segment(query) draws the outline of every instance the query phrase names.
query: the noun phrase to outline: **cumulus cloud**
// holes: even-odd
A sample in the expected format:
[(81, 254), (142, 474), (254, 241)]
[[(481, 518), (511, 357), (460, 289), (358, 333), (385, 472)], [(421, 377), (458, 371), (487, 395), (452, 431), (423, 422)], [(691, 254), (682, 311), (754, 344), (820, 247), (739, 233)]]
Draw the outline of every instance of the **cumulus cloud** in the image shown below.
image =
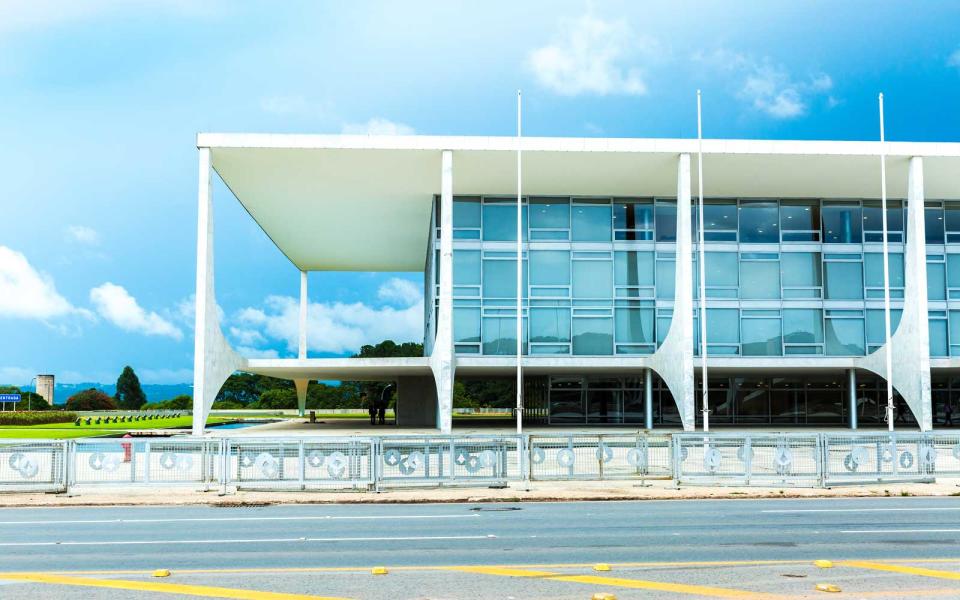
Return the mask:
[(409, 306), (421, 301), (423, 297), (421, 289), (413, 282), (407, 279), (395, 278), (391, 278), (378, 288), (378, 298), (385, 302), (395, 304), (402, 306)]
[(93, 246), (99, 245), (100, 239), (99, 234), (95, 229), (81, 225), (70, 225), (65, 229), (69, 240), (82, 244)]
[(53, 280), (50, 276), (35, 269), (23, 254), (4, 246), (0, 246), (0, 317), (26, 318), (46, 321), (74, 314), (83, 314), (89, 316), (89, 312), (76, 308), (57, 291)]
[(414, 128), (408, 125), (402, 123), (396, 122), (380, 117), (374, 117), (363, 123), (345, 123), (342, 128), (342, 133), (346, 134), (365, 135), (411, 135), (415, 133)]
[(527, 57), (527, 65), (541, 85), (561, 95), (573, 96), (583, 94), (607, 95), (611, 94), (638, 95), (647, 94), (648, 88), (641, 70), (635, 63), (652, 59), (659, 45), (651, 38), (637, 35), (624, 20), (606, 21), (588, 13), (576, 19), (566, 19), (562, 21), (560, 35), (550, 44), (533, 50)]
[(725, 74), (737, 83), (736, 95), (753, 109), (775, 119), (792, 119), (806, 115), (809, 111), (811, 103), (818, 98), (823, 98), (829, 109), (841, 102), (830, 93), (835, 85), (832, 79), (827, 73), (813, 73), (806, 77), (798, 78), (782, 65), (776, 64), (767, 58), (759, 59), (749, 55), (721, 49), (708, 54), (698, 54), (693, 57), (696, 61)]
[(121, 286), (108, 282), (100, 286), (92, 289), (90, 293), (90, 299), (99, 314), (106, 320), (126, 331), (155, 336), (164, 336), (179, 340), (183, 337), (183, 332), (169, 321), (154, 312), (147, 311), (139, 305), (136, 299)]
[(274, 349), (262, 349), (246, 346), (238, 346), (234, 348), (238, 354), (244, 358), (263, 359), (270, 359), (279, 358), (279, 353)]

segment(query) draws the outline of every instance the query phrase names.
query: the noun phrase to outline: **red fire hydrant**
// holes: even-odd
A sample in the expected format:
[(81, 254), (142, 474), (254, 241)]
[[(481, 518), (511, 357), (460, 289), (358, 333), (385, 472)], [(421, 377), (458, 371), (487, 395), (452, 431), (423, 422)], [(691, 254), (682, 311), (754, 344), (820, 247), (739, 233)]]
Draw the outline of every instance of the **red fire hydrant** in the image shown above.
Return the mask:
[[(127, 463), (131, 462), (132, 444), (128, 442), (123, 442), (121, 445), (123, 449), (124, 455), (123, 462)], [(133, 437), (130, 433), (126, 433), (122, 438), (131, 438)]]

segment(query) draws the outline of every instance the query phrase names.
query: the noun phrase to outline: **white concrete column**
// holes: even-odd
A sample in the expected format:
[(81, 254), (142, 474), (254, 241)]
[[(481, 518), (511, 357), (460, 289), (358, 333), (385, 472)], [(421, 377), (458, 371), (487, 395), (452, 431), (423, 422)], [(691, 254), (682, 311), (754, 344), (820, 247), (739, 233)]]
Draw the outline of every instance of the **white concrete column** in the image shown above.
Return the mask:
[(849, 427), (852, 430), (858, 430), (857, 389), (856, 369), (848, 369), (848, 397)]
[(437, 416), (437, 428), (443, 433), (449, 433), (452, 428), (452, 407), (455, 370), (455, 358), (453, 336), (453, 238), (452, 234), (453, 224), (453, 151), (443, 151), (441, 163), (439, 297), (439, 306), (435, 341), (429, 362), (435, 378), (438, 405)]
[(298, 405), (298, 415), (301, 417), (305, 415), (305, 406), (309, 381), (309, 379), (296, 379), (294, 381), (297, 395)]
[(299, 335), (298, 358), (302, 360), (307, 358), (307, 308), (308, 304), (307, 283), (307, 271), (300, 271), (300, 294), (299, 317)]
[(652, 383), (653, 385), (652, 369), (646, 368), (644, 374), (644, 398), (645, 406), (644, 425), (645, 429), (650, 430), (653, 428), (653, 392)]
[(691, 431), (695, 428), (693, 344), (692, 264), (691, 220), (690, 154), (681, 154), (678, 161), (676, 269), (674, 306), (670, 329), (662, 345), (650, 358), (648, 363), (665, 382), (675, 400), (684, 430)]
[[(932, 414), (929, 343), (925, 232), (923, 169), (922, 158), (913, 156), (910, 160), (908, 175), (906, 245), (904, 257), (905, 289), (902, 317), (891, 342), (895, 359), (893, 363), (893, 385), (906, 402), (916, 418), (921, 431), (932, 430)], [(873, 353), (858, 360), (857, 365), (886, 378), (885, 350), (884, 346)]]
[(199, 148), (198, 224), (195, 305), (195, 341), (192, 434), (203, 435), (206, 419), (215, 398), (223, 384), (232, 373), (245, 365), (245, 361), (234, 352), (224, 337), (220, 328), (214, 289), (213, 216), (211, 180), (211, 154), (209, 148)]

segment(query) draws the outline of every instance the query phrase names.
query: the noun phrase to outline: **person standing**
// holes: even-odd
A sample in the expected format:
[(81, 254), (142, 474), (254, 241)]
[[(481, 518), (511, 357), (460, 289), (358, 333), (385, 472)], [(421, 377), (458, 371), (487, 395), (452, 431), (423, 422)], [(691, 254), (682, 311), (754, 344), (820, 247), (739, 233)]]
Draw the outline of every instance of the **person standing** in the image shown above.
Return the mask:
[(366, 391), (362, 391), (360, 395), (361, 406), (367, 408), (370, 419), (370, 424), (375, 426), (376, 422), (376, 418), (377, 410), (375, 404), (370, 400)]
[(389, 383), (382, 390), (377, 404), (378, 420), (379, 424), (384, 425), (385, 423), (385, 417), (386, 411), (393, 393), (393, 384)]

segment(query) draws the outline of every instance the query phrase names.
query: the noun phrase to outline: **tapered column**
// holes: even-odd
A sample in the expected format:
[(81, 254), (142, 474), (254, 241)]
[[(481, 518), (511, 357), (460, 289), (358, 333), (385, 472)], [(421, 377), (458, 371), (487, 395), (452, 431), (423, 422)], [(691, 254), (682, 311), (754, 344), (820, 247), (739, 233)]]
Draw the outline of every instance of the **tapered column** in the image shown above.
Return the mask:
[(644, 373), (644, 404), (645, 408), (644, 423), (645, 429), (649, 430), (653, 428), (653, 391), (652, 386), (653, 380), (652, 373), (652, 369), (647, 368)]
[(299, 333), (298, 358), (302, 360), (307, 358), (307, 312), (308, 302), (307, 271), (300, 271), (300, 293), (299, 316)]
[(452, 426), (452, 406), (455, 371), (455, 359), (453, 337), (453, 238), (452, 234), (453, 222), (453, 155), (451, 151), (443, 151), (441, 161), (440, 236), (439, 281), (439, 305), (435, 340), (430, 359), (430, 364), (435, 379), (438, 405), (437, 416), (437, 428), (443, 433), (450, 433)]
[(857, 387), (856, 373), (855, 369), (848, 369), (848, 381), (847, 385), (848, 389), (848, 396), (849, 428), (855, 431), (858, 427)]

